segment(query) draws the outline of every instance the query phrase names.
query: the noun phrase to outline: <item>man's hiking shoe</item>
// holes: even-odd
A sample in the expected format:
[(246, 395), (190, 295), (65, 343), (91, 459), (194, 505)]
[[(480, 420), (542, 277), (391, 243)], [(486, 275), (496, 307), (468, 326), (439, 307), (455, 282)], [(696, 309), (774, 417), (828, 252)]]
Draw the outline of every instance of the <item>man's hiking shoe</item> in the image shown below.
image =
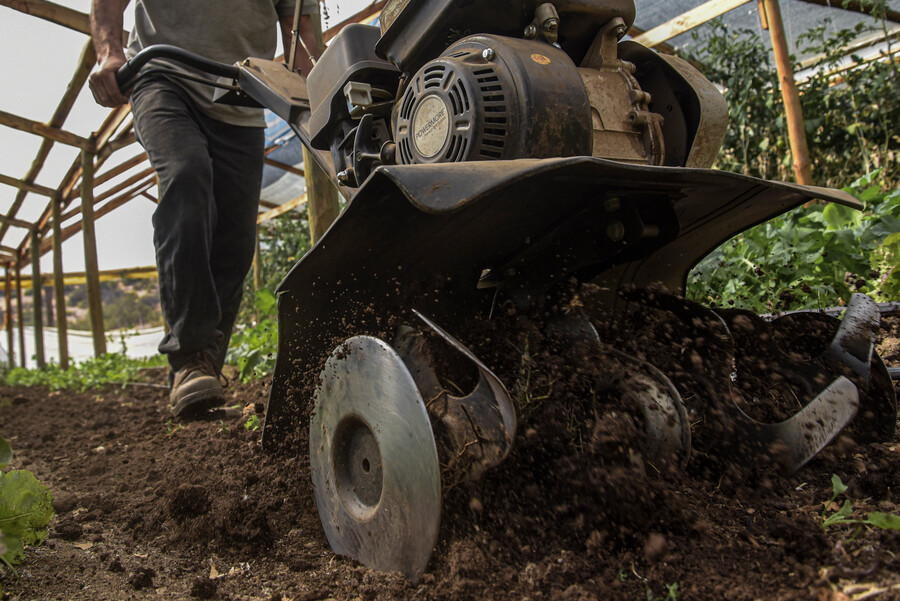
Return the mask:
[(170, 394), (170, 410), (174, 417), (190, 417), (199, 416), (222, 405), (224, 401), (224, 392), (215, 367), (211, 360), (203, 352), (176, 372)]

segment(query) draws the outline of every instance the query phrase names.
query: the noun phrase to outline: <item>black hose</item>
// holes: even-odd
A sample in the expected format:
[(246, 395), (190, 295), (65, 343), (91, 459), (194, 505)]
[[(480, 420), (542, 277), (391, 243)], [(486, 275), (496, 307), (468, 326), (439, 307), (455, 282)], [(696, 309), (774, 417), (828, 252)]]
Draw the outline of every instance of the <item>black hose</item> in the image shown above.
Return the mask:
[(152, 59), (165, 58), (193, 67), (205, 73), (237, 79), (239, 72), (238, 67), (208, 59), (202, 56), (174, 46), (162, 44), (148, 46), (142, 50), (119, 69), (116, 74), (116, 80), (119, 86), (123, 91), (131, 87), (142, 67)]

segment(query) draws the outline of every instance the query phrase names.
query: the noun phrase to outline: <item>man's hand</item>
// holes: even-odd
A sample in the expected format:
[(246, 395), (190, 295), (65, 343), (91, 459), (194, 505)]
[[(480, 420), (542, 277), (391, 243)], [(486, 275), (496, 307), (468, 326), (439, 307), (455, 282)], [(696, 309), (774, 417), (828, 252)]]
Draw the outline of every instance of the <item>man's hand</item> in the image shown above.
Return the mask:
[(115, 107), (128, 103), (128, 97), (120, 90), (115, 78), (116, 72), (126, 61), (124, 55), (118, 56), (111, 55), (102, 61), (99, 68), (90, 75), (89, 85), (95, 101), (102, 106)]
[(93, 43), (100, 66), (98, 70), (90, 75), (89, 84), (95, 100), (98, 104), (109, 107), (116, 107), (128, 103), (128, 94), (121, 91), (115, 79), (116, 72), (126, 61), (122, 44), (122, 13), (127, 0), (92, 0), (92, 7), (90, 19)]

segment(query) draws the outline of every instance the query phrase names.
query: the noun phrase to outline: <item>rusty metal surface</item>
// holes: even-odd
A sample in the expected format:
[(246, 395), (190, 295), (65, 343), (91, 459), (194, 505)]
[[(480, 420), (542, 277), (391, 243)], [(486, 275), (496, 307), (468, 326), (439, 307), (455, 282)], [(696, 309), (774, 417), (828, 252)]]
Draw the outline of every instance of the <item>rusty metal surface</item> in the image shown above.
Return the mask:
[(593, 134), (592, 156), (614, 160), (641, 164), (660, 165), (664, 163), (665, 151), (661, 115), (649, 111), (650, 95), (643, 91), (634, 76), (634, 64), (619, 59), (617, 55), (617, 29), (625, 26), (620, 18), (603, 27), (580, 65), (579, 70), (590, 102)]
[(688, 270), (713, 247), (742, 230), (819, 196), (841, 201), (841, 196), (789, 184), (767, 182), (740, 175), (702, 170), (635, 166), (598, 159), (579, 158), (382, 167), (376, 170), (328, 232), (291, 271), (279, 287), (279, 348), (263, 442), (270, 447), (303, 426), (297, 392), (308, 386), (309, 366), (314, 365), (342, 340), (357, 334), (394, 335), (386, 325), (394, 315), (408, 322), (410, 309), (420, 310), (449, 331), (461, 331), (470, 316), (489, 313), (493, 291), (477, 288), (484, 270), (503, 266), (519, 258), (520, 278), (540, 292), (571, 276), (609, 282), (614, 291), (622, 284), (662, 281), (674, 289), (682, 286)]

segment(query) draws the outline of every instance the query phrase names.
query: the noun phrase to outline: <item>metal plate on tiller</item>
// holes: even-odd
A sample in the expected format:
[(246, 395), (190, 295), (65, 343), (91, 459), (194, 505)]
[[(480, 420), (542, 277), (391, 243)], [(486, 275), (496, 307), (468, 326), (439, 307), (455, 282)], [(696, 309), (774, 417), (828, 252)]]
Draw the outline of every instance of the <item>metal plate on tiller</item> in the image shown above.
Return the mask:
[(347, 340), (336, 349), (325, 364), (310, 426), (310, 466), (319, 516), (331, 547), (335, 553), (347, 555), (376, 570), (402, 572), (416, 582), (421, 578), (436, 542), (440, 519), (441, 490), (439, 462), (430, 421), (420, 393), (402, 360), (388, 344), (374, 337), (358, 336)]

